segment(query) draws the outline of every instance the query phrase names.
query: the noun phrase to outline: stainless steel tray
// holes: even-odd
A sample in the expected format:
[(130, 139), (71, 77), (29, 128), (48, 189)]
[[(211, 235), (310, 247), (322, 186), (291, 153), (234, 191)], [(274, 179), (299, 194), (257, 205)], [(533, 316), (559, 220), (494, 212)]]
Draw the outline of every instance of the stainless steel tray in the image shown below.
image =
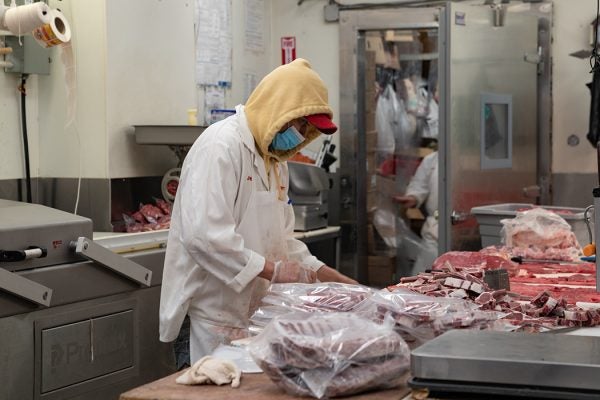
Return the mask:
[(191, 146), (194, 142), (206, 128), (202, 126), (182, 125), (134, 125), (136, 144), (155, 145), (162, 145)]

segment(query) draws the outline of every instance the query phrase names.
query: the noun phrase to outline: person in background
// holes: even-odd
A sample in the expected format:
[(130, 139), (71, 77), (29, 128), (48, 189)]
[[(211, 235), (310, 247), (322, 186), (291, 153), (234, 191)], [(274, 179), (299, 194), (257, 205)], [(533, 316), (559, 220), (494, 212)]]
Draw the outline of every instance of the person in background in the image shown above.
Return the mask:
[[(438, 257), (438, 184), (438, 150), (424, 157), (411, 180), (404, 195), (395, 197), (394, 200), (407, 208), (419, 208), (424, 204), (427, 215), (420, 232), (423, 240), (411, 272), (413, 276), (430, 268), (433, 262)], [(425, 133), (423, 137), (427, 139), (438, 139), (438, 91), (437, 86), (429, 102)]]
[(410, 182), (404, 195), (396, 197), (395, 200), (407, 208), (420, 208), (424, 203), (427, 215), (420, 232), (423, 240), (411, 272), (413, 276), (430, 268), (438, 253), (438, 221), (437, 217), (438, 203), (438, 152), (436, 151), (424, 157)]
[(187, 314), (190, 321), (190, 364), (211, 353), (219, 345), (247, 336), (248, 319), (258, 306), (270, 283), (329, 281), (357, 283), (312, 256), (305, 244), (293, 238), (294, 214), (288, 196), (288, 173), (287, 160), (323, 133), (332, 134), (336, 131), (325, 85), (306, 59), (298, 59), (274, 70), (263, 79), (250, 96), (245, 106), (236, 106), (236, 114), (207, 128), (192, 146), (183, 163), (178, 191), (174, 203), (165, 259), (160, 304), (160, 341), (170, 342), (176, 339)]

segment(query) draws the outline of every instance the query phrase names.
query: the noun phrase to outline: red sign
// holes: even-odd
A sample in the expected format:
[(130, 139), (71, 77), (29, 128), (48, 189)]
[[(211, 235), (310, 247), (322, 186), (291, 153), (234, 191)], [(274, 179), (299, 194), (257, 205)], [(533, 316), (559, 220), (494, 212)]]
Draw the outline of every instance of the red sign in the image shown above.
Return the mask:
[(281, 37), (281, 43), (282, 65), (286, 64), (296, 59), (296, 41), (295, 37)]

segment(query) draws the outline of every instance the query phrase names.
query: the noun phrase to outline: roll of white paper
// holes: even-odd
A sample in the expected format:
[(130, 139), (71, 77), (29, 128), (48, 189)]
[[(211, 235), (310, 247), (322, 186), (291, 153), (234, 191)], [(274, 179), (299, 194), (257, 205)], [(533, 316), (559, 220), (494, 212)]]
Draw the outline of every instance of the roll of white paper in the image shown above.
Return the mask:
[(37, 2), (31, 4), (9, 8), (5, 13), (4, 18), (4, 23), (9, 30), (15, 35), (19, 36), (30, 33), (30, 32), (39, 27), (50, 23), (52, 11), (45, 2)]
[(38, 43), (44, 47), (50, 47), (69, 42), (71, 38), (71, 31), (69, 23), (63, 14), (58, 10), (51, 10), (51, 17), (49, 23), (38, 27), (33, 30), (32, 34)]

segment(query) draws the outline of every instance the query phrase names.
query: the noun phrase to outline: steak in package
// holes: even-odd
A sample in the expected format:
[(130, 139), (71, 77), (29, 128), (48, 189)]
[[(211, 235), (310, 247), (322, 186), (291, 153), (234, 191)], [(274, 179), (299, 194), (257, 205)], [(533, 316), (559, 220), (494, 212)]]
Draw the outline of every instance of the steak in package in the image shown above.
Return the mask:
[(350, 312), (363, 301), (373, 295), (376, 290), (365, 286), (331, 282), (320, 282), (311, 284), (295, 283), (272, 284), (262, 301), (261, 307), (251, 316), (250, 320), (252, 324), (251, 331), (259, 331), (273, 318), (278, 315), (286, 314), (292, 311), (313, 312)]
[(301, 313), (290, 313), (274, 318), (259, 335), (254, 338), (247, 348), (255, 361), (273, 382), (290, 394), (302, 396), (311, 396), (319, 399), (353, 394), (373, 389), (394, 387), (401, 383), (403, 375), (410, 369), (410, 352), (406, 343), (394, 330), (390, 320), (379, 324), (351, 313)]

